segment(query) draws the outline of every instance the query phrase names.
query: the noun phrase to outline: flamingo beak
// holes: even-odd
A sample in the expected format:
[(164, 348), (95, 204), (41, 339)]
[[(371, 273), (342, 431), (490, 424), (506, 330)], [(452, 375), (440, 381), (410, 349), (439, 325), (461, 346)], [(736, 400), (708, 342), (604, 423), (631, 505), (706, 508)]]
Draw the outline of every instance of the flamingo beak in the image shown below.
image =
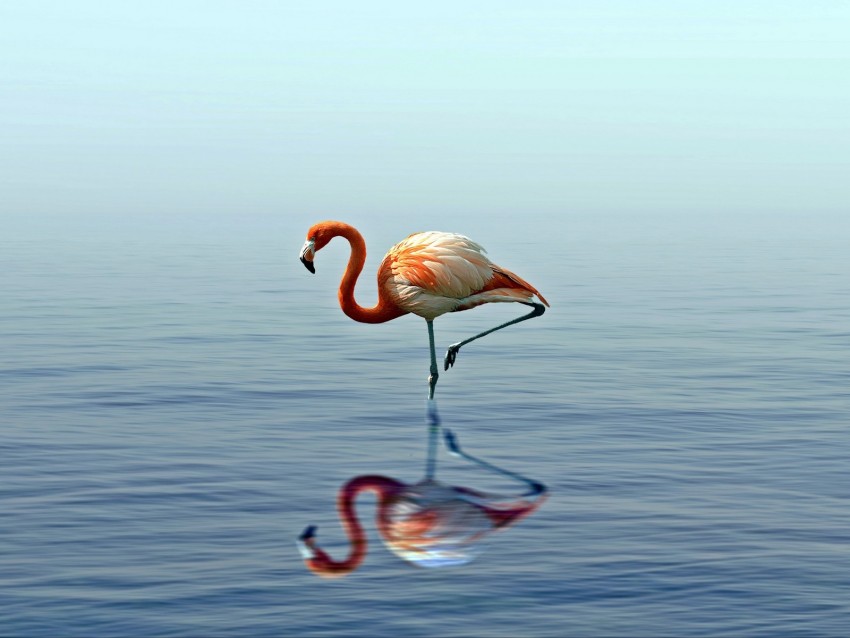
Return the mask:
[(313, 262), (315, 252), (314, 251), (314, 241), (308, 239), (302, 248), (300, 256), (300, 260), (311, 273), (315, 274), (315, 268)]

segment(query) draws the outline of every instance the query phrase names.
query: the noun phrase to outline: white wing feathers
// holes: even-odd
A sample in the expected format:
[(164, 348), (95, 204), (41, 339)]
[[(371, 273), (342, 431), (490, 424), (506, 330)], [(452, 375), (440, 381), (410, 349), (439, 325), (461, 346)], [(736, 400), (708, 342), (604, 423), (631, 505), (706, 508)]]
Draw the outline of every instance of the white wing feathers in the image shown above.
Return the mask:
[(385, 258), (385, 265), (389, 266), (392, 275), (386, 281), (388, 291), (398, 304), (411, 312), (427, 318), (432, 318), (456, 309), (461, 305), (462, 300), (481, 290), (493, 275), (493, 268), (482, 247), (468, 238), (457, 234), (431, 231), (413, 234), (392, 248)]

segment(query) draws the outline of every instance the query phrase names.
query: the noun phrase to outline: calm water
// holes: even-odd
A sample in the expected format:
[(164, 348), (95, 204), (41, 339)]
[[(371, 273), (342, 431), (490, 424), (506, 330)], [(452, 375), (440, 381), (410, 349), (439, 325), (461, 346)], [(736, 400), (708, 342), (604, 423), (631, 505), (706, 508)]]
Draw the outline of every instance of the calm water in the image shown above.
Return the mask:
[[(489, 248), (491, 258), (534, 282), (553, 304), (547, 315), (467, 346), (437, 388), (442, 415), (469, 451), (546, 482), (553, 496), (534, 516), (495, 536), (474, 564), (427, 571), (406, 565), (377, 542), (370, 496), (360, 506), (372, 545), (364, 566), (345, 580), (324, 581), (306, 571), (293, 543), (305, 524), (318, 524), (321, 543), (336, 557), (346, 552), (333, 501), (339, 485), (357, 474), (378, 473), (413, 482), (422, 475), (427, 358), (426, 324), (412, 315), (379, 326), (355, 324), (340, 313), (334, 293), (348, 252), (336, 241), (318, 256), (313, 276), (296, 259), (312, 217), (3, 219), (0, 233), (0, 634), (16, 636), (280, 635), (361, 636), (794, 636), (845, 635), (850, 625), (850, 261), (848, 221), (807, 217), (710, 220), (534, 218), (521, 221), (453, 217), (386, 221), (345, 218), (363, 229), (372, 252), (358, 293), (362, 303), (374, 303), (374, 268), (387, 247), (416, 229), (463, 231)], [(518, 307), (484, 307), (436, 321), (439, 349), (517, 314)], [(445, 481), (497, 491), (505, 485), (442, 455), (439, 473)]]

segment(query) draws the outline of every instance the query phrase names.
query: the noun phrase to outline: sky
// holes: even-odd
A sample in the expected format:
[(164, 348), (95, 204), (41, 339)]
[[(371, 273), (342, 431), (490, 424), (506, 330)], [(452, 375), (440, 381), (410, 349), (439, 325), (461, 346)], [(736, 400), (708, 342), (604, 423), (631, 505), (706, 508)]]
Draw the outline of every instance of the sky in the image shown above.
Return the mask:
[(330, 2), (148, 0), (144, 2), (44, 1), (0, 2), (0, 215), (281, 213), (315, 219), (371, 213), (425, 216), (430, 212), (521, 217), (529, 212), (588, 214), (661, 212), (680, 215), (842, 213), (850, 206), (850, 4), (847, 0), (577, 1)]

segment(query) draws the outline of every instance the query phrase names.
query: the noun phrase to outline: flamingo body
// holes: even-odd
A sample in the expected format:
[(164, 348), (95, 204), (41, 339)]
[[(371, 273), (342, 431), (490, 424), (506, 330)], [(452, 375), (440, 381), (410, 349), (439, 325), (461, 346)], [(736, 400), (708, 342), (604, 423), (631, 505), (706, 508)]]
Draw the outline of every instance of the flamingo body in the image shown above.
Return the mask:
[(378, 270), (378, 279), (386, 288), (388, 295), (399, 308), (430, 320), (448, 312), (466, 310), (485, 303), (496, 302), (532, 302), (535, 296), (547, 303), (536, 289), (518, 276), (493, 264), (487, 257), (481, 245), (460, 234), (434, 231), (414, 233), (390, 249)]

